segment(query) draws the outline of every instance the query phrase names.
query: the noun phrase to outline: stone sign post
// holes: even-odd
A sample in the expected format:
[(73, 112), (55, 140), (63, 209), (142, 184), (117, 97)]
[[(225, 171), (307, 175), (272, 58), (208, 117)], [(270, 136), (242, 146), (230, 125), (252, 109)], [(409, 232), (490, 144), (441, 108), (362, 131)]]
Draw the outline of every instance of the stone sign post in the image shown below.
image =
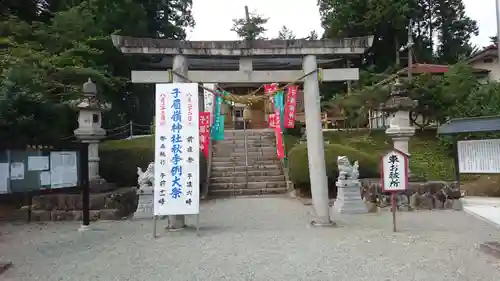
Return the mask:
[(77, 139), (84, 143), (88, 143), (88, 156), (89, 161), (88, 165), (90, 189), (96, 191), (104, 191), (112, 188), (111, 187), (99, 174), (99, 141), (106, 137), (106, 132), (102, 127), (102, 112), (109, 110), (111, 106), (105, 103), (101, 103), (97, 97), (97, 88), (90, 78), (87, 82), (83, 84), (83, 97), (74, 101), (74, 105), (79, 111), (78, 121), (79, 127), (74, 132)]

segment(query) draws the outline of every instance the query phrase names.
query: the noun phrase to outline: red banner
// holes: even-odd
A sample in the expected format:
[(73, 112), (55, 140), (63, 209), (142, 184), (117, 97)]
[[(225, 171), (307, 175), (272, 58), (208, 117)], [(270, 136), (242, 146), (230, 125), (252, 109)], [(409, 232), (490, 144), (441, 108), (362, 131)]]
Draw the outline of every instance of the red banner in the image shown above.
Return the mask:
[(273, 107), (274, 109), (274, 101), (273, 94), (275, 94), (278, 88), (278, 84), (277, 83), (274, 83), (270, 84), (265, 84), (264, 87), (265, 94), (269, 96), (269, 100)]
[(274, 113), (272, 114), (268, 114), (268, 126), (269, 128), (273, 128), (274, 129), (276, 125), (275, 122), (275, 115)]
[(277, 124), (280, 124), (280, 114), (278, 109), (274, 115), (275, 119), (275, 124), (276, 124), (274, 128), (275, 130), (276, 139), (277, 155), (279, 159), (283, 159), (285, 157), (284, 152), (283, 141), (281, 127), (281, 126)]
[(295, 121), (296, 117), (296, 108), (297, 100), (298, 86), (296, 85), (290, 85), (292, 86), (288, 86), (285, 106), (284, 113), (285, 114), (284, 119), (284, 127), (287, 128), (294, 128)]
[(210, 127), (210, 112), (199, 112), (199, 128), (200, 146), (200, 150), (204, 153), (206, 158), (208, 158), (209, 149)]

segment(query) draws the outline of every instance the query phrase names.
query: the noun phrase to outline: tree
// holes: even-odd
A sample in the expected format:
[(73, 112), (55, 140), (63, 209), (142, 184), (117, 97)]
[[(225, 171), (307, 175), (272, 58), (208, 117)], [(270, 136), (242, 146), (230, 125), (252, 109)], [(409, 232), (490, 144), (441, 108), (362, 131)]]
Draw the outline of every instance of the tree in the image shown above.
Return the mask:
[(324, 38), (352, 37), (359, 36), (374, 35), (375, 39), (372, 47), (365, 57), (365, 65), (375, 65), (378, 71), (383, 71), (397, 63), (399, 64), (399, 50), (402, 42), (406, 41), (406, 28), (409, 17), (409, 0), (319, 0), (320, 13), (325, 31)]
[(477, 22), (465, 15), (465, 7), (462, 0), (435, 0), (434, 7), (434, 12), (436, 16), (436, 22), (439, 27), (439, 38), (438, 53), (440, 62), (448, 64), (452, 64), (457, 62), (464, 57), (469, 57), (474, 48), (470, 43), (471, 35), (478, 35), (478, 31)]
[(498, 36), (491, 36), (490, 38), (490, 42), (493, 44), (497, 45), (498, 43)]
[(279, 32), (277, 39), (286, 40), (292, 40), (296, 39), (296, 37), (291, 30), (286, 27), (287, 26), (282, 26), (281, 30)]
[(319, 36), (318, 35), (316, 31), (314, 30), (313, 29), (305, 39), (308, 40), (317, 40)]
[(233, 27), (230, 29), (238, 34), (237, 35), (242, 39), (248, 41), (260, 39), (265, 39), (264, 34), (267, 30), (264, 26), (268, 21), (270, 19), (263, 16), (255, 13), (249, 13), (249, 21), (245, 18), (233, 19)]
[[(135, 36), (164, 37), (174, 39), (184, 39), (186, 35), (186, 27), (193, 26), (190, 0), (154, 0), (150, 1), (128, 0), (107, 1), (103, 0), (42, 0), (38, 1), (22, 1), (22, 5), (10, 1), (0, 3), (0, 11), (2, 19), (0, 23), (0, 93), (0, 138), (14, 140), (18, 138), (34, 140), (42, 138), (57, 139), (71, 134), (76, 125), (75, 112), (70, 109), (68, 104), (81, 94), (82, 84), (90, 77), (97, 83), (102, 99), (113, 104), (113, 109), (103, 119), (105, 127), (114, 127), (130, 120), (140, 123), (150, 123), (153, 114), (154, 98), (149, 92), (153, 91), (152, 87), (143, 85), (134, 85), (129, 82), (130, 70), (136, 68), (144, 61), (149, 62), (151, 58), (131, 57), (122, 55), (112, 44), (110, 37), (112, 33)], [(37, 12), (31, 12), (34, 6)]]
[[(405, 66), (400, 57), (399, 49), (407, 40), (408, 27), (412, 30), (414, 45), (413, 52), (418, 62), (424, 61), (428, 63), (435, 62), (450, 64), (457, 62), (460, 56), (468, 56), (473, 49), (469, 42), (472, 35), (477, 34), (477, 24), (466, 15), (462, 0), (319, 0), (319, 6), (326, 38), (374, 35), (375, 39), (372, 47), (366, 56), (365, 65), (374, 65), (377, 72), (383, 71), (395, 64), (399, 67)], [(439, 41), (436, 49), (433, 45), (433, 39), (437, 33)], [(409, 27), (409, 19), (412, 19), (412, 25)], [(437, 55), (433, 50), (438, 49)]]

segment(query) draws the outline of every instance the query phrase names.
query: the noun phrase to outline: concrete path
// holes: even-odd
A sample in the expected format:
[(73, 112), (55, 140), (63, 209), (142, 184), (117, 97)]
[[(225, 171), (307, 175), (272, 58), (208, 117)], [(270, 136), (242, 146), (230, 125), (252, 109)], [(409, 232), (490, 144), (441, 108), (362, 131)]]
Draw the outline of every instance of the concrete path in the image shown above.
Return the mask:
[(479, 218), (487, 221), (493, 224), (498, 227), (500, 227), (500, 198), (476, 197), (467, 197), (463, 199), (464, 205), (464, 210), (469, 213)]
[(162, 233), (162, 238), (151, 239), (152, 221), (134, 221), (100, 222), (93, 225), (96, 230), (77, 233), (78, 223), (15, 225), (2, 225), (0, 229), (0, 259), (11, 260), (15, 265), (0, 276), (1, 281), (39, 280), (44, 281), (136, 280), (141, 281), (250, 280), (273, 281), (293, 280), (380, 281), (391, 280), (487, 281), (500, 280), (500, 268), (498, 260), (477, 250), (479, 244), (488, 241), (500, 241), (500, 232), (490, 225), (463, 212), (445, 211), (425, 211), (398, 213), (399, 233), (391, 233), (391, 213), (335, 217), (340, 227), (328, 229), (312, 229), (307, 227), (310, 208), (293, 199), (287, 198), (242, 198), (212, 201), (202, 206), (200, 238), (193, 232)]

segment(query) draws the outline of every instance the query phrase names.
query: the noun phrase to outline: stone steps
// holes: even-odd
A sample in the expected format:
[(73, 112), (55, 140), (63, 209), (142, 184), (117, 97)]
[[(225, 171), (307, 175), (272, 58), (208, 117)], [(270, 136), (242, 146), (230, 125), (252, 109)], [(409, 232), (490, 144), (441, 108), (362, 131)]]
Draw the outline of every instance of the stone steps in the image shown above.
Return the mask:
[[(244, 164), (242, 165), (236, 165), (238, 166), (232, 165), (225, 165), (227, 166), (221, 165), (213, 165), (212, 168), (213, 171), (224, 171), (229, 172), (227, 171), (236, 172), (244, 172), (248, 169), (247, 168)], [(267, 165), (263, 164), (258, 164), (256, 165), (249, 165), (248, 170), (251, 171), (261, 171), (276, 170), (280, 170), (280, 167), (275, 164), (269, 165), (268, 163)]]
[(229, 138), (240, 137), (245, 136), (245, 133), (248, 136), (259, 136), (257, 137), (266, 136), (275, 136), (275, 131), (272, 129), (247, 129), (246, 131), (244, 130), (225, 130), (224, 135), (225, 138)]
[(284, 182), (285, 180), (284, 176), (282, 175), (267, 176), (255, 175), (248, 175), (248, 177), (239, 175), (240, 176), (232, 176), (212, 177), (211, 180), (210, 180), (212, 184), (217, 184), (221, 183), (226, 184), (230, 184), (235, 183), (233, 184), (245, 183), (248, 179), (248, 182), (260, 182), (264, 177), (267, 183), (268, 182)]
[[(212, 161), (212, 165), (215, 166), (223, 167), (236, 166), (244, 166), (247, 164), (246, 163), (245, 159), (241, 159), (229, 161), (224, 161), (227, 159), (213, 159)], [(248, 159), (248, 165), (251, 166), (273, 165), (275, 165), (279, 164), (279, 160), (266, 160), (252, 159)]]
[(209, 194), (212, 198), (216, 198), (234, 196), (244, 196), (261, 195), (278, 194), (282, 194), (286, 193), (287, 189), (285, 188), (268, 188), (264, 190), (260, 189), (243, 188), (241, 189), (228, 189), (210, 190)]
[[(258, 140), (271, 139), (275, 139), (275, 137), (274, 132), (273, 134), (257, 135), (248, 134), (246, 137), (247, 140)], [(245, 135), (243, 134), (236, 134), (238, 135), (230, 136), (225, 136), (223, 141), (230, 140), (243, 140), (245, 139)]]
[[(244, 148), (245, 144), (244, 140), (239, 141), (237, 140), (228, 140), (226, 141), (218, 141), (213, 144), (213, 147), (216, 149), (223, 148), (221, 149), (228, 148)], [(272, 140), (249, 140), (248, 139), (246, 148), (261, 147), (275, 147), (275, 142)]]
[[(228, 156), (245, 156), (245, 149), (244, 147), (238, 148), (239, 147), (234, 148), (230, 148), (225, 147), (221, 148), (213, 148), (212, 153), (213, 156), (219, 156), (223, 157)], [(276, 148), (271, 146), (267, 147), (248, 147), (247, 149), (248, 153), (248, 157), (251, 157), (255, 155), (275, 155), (276, 153)]]
[(260, 189), (264, 190), (270, 188), (286, 188), (286, 183), (283, 177), (283, 181), (269, 182), (259, 182), (237, 183), (211, 183), (213, 190), (228, 189), (242, 189), (246, 188), (253, 189)]
[(226, 131), (224, 140), (220, 141), (214, 141), (212, 149), (212, 165), (209, 194), (216, 197), (224, 196), (247, 195), (254, 195), (274, 193), (282, 193), (286, 192), (286, 184), (280, 161), (277, 157), (276, 150), (274, 131), (267, 129), (262, 130), (248, 130), (245, 138), (245, 132), (240, 130)]
[[(245, 177), (246, 173), (244, 166), (242, 170), (235, 171), (234, 167), (228, 167), (228, 169), (222, 169), (212, 170), (211, 176), (212, 178), (223, 177)], [(283, 174), (279, 168), (275, 167), (274, 168), (268, 169), (249, 169), (248, 172), (248, 176), (250, 177), (259, 176), (267, 178), (268, 177), (279, 176), (283, 176)]]
[(213, 162), (228, 162), (245, 163), (245, 159), (256, 161), (278, 160), (277, 156), (272, 154), (270, 155), (269, 153), (262, 155), (264, 154), (255, 154), (246, 156), (244, 155), (235, 155), (234, 153), (230, 156), (223, 156), (219, 155), (213, 156), (212, 161)]

